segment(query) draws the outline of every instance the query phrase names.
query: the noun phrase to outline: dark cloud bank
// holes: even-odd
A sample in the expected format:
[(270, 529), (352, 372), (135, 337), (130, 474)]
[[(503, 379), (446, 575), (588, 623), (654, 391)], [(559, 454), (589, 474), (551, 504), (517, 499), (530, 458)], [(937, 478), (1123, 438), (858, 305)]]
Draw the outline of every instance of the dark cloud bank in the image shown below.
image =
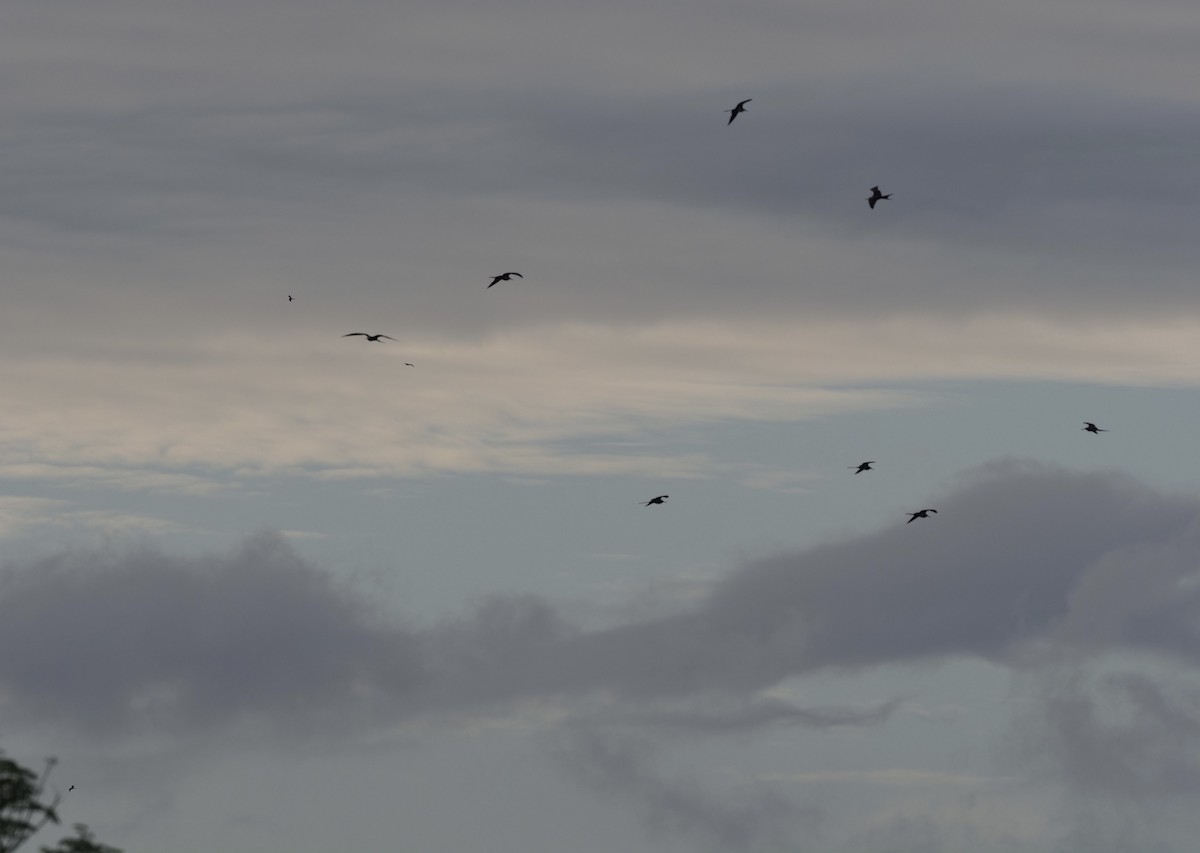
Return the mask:
[[(961, 656), (987, 659), (1041, 685), (1038, 699), (1018, 716), (1025, 748), (1045, 774), (1084, 793), (1118, 796), (1192, 794), (1200, 787), (1200, 694), (1188, 680), (1200, 658), (1200, 497), (1159, 493), (1116, 474), (1082, 473), (1030, 462), (1002, 461), (979, 469), (932, 503), (941, 510), (936, 518), (754, 562), (734, 570), (693, 610), (657, 620), (587, 632), (572, 627), (552, 606), (534, 597), (493, 599), (468, 616), (431, 627), (400, 626), (271, 535), (256, 536), (230, 555), (187, 560), (150, 549), (116, 553), (71, 552), (30, 565), (9, 565), (0, 586), (0, 704), (7, 721), (55, 722), (101, 739), (147, 732), (197, 736), (249, 721), (287, 731), (368, 732), (412, 718), (448, 720), (507, 712), (520, 704), (556, 702), (575, 710), (573, 733), (560, 751), (593, 788), (643, 791), (637, 803), (655, 825), (687, 824), (712, 848), (753, 849), (781, 836), (770, 798), (722, 810), (654, 775), (628, 738), (711, 735), (772, 725), (867, 725), (885, 722), (896, 703), (869, 708), (799, 708), (761, 693), (785, 680), (820, 671), (844, 672)], [(1134, 658), (1155, 662), (1135, 671), (1126, 664)]]

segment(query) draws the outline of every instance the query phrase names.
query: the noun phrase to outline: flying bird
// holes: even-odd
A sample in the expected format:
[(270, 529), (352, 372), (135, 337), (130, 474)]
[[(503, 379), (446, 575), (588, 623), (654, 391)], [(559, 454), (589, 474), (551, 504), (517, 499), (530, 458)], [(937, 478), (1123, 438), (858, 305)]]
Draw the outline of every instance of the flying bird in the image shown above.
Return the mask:
[(1086, 426), (1082, 428), (1083, 431), (1087, 431), (1095, 434), (1101, 432), (1107, 431), (1109, 430), (1098, 428), (1093, 422), (1084, 422)]
[(295, 301), (294, 300), (293, 296), (289, 294), (288, 297), (287, 296), (289, 302)]
[(367, 333), (357, 332), (359, 333), (350, 333), (343, 335), (344, 337), (355, 336), (362, 336), (366, 338), (367, 342), (379, 342), (383, 339), (392, 340), (397, 340), (384, 334), (371, 335)]
[(72, 791), (75, 789), (75, 785), (71, 785), (68, 790), (68, 791)]
[(875, 463), (873, 460), (864, 462), (857, 466), (846, 466), (849, 468), (857, 468), (854, 472), (856, 476), (860, 472), (875, 470), (870, 466)]
[(886, 194), (882, 193), (879, 186), (871, 187), (872, 195), (866, 199), (871, 209), (873, 209), (879, 200), (891, 199), (892, 193)]
[(731, 113), (730, 117), (727, 123), (727, 126), (732, 124), (737, 115), (746, 111), (745, 104), (753, 100), (752, 98), (741, 101), (733, 108), (725, 111)]
[(665, 500), (670, 496), (668, 495), (663, 495), (652, 498), (648, 501), (643, 503), (644, 506), (648, 506), (654, 504), (663, 504)]
[(920, 511), (912, 513), (907, 513), (911, 516), (906, 524), (911, 523), (918, 518), (928, 518), (928, 513), (937, 513), (937, 509), (924, 509)]
[(411, 363), (405, 363), (405, 366), (414, 367), (415, 365)]
[(511, 280), (511, 277), (515, 275), (519, 278), (523, 278), (522, 274), (515, 272), (507, 272), (494, 277), (492, 281), (487, 287), (489, 288), (501, 281), (507, 281)]

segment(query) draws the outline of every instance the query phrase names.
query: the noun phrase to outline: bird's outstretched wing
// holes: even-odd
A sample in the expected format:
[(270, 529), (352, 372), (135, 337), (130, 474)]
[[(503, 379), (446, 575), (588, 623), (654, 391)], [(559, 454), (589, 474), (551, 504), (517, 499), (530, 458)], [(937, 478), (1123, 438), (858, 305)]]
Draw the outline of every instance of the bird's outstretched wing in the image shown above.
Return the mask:
[(369, 333), (363, 333), (359, 332), (357, 333), (350, 333), (343, 335), (343, 337), (354, 336), (360, 336), (369, 337)]
[(382, 335), (375, 336), (378, 338), (396, 341), (396, 339), (390, 336), (381, 334)]
[(867, 199), (870, 208), (873, 209), (875, 206), (878, 199), (873, 196)]

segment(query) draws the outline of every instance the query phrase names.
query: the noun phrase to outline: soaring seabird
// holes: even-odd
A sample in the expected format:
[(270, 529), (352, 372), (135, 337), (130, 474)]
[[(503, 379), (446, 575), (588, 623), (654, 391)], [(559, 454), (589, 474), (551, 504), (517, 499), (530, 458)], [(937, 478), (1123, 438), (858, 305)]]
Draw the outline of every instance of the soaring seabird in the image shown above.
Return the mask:
[(487, 287), (489, 288), (501, 281), (509, 281), (514, 275), (520, 278), (524, 278), (522, 274), (515, 272), (506, 272), (502, 274), (494, 277), (492, 281)]
[(879, 186), (871, 187), (872, 195), (866, 199), (868, 202), (871, 209), (875, 207), (877, 201), (891, 198), (892, 193), (886, 194), (882, 193)]
[(928, 518), (928, 513), (937, 513), (937, 509), (923, 509), (923, 510), (908, 514), (912, 517), (906, 523), (910, 523), (918, 518)]
[(738, 114), (746, 111), (745, 104), (753, 100), (752, 98), (741, 101), (733, 108), (725, 111), (731, 113), (730, 117), (727, 123), (727, 126), (732, 124), (732, 123)]
[(368, 342), (378, 342), (382, 339), (393, 340), (393, 341), (397, 340), (384, 334), (371, 335), (367, 333), (357, 332), (359, 333), (350, 333), (343, 335), (344, 337), (355, 336), (364, 336)]
[(1109, 430), (1098, 428), (1093, 422), (1084, 422), (1086, 426), (1082, 428), (1082, 431), (1087, 431), (1092, 433), (1096, 433), (1103, 432)]
[[(875, 463), (873, 460), (864, 462), (857, 466), (854, 472), (856, 476), (860, 472), (875, 470), (870, 466)], [(846, 466), (849, 468), (855, 468), (856, 466)]]
[(654, 504), (663, 504), (665, 500), (670, 496), (668, 495), (662, 495), (653, 498), (643, 504), (644, 506), (648, 506)]

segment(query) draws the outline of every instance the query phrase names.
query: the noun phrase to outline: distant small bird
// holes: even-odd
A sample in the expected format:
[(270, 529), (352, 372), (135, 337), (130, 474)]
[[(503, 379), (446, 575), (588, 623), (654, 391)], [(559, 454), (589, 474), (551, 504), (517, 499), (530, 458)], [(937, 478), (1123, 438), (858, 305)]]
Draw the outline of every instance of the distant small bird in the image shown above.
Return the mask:
[(355, 336), (362, 336), (366, 338), (367, 342), (379, 342), (383, 339), (391, 340), (395, 341), (396, 339), (386, 335), (382, 334), (371, 335), (367, 333), (350, 333), (343, 335), (344, 337)]
[(668, 495), (662, 495), (653, 498), (643, 504), (644, 506), (648, 506), (654, 504), (663, 504), (665, 500), (670, 496)]
[(877, 201), (882, 200), (891, 199), (892, 194), (882, 194), (879, 186), (871, 187), (872, 195), (866, 199), (869, 204), (869, 208), (874, 209)]
[(725, 111), (731, 113), (730, 117), (727, 123), (727, 126), (732, 124), (737, 115), (748, 110), (743, 106), (753, 100), (752, 98), (741, 101), (733, 108)]
[(74, 790), (76, 786), (72, 785), (71, 785), (68, 790), (69, 792)]
[[(870, 466), (875, 463), (873, 460), (864, 462), (857, 466), (854, 472), (856, 476), (860, 472), (875, 470)], [(855, 468), (856, 466), (846, 466), (849, 468)]]
[(414, 367), (415, 365), (411, 363), (405, 363), (405, 366)]
[(287, 296), (289, 302), (295, 301), (294, 300), (293, 296), (289, 294), (288, 297)]
[(928, 518), (928, 513), (937, 513), (937, 509), (924, 509), (914, 513), (907, 513), (911, 516), (906, 524), (911, 523), (918, 518)]
[(1087, 431), (1095, 434), (1101, 432), (1107, 431), (1109, 430), (1098, 428), (1093, 422), (1084, 422), (1086, 426), (1082, 428), (1082, 431)]
[(522, 274), (515, 272), (507, 272), (494, 277), (492, 281), (487, 287), (489, 288), (501, 281), (507, 281), (511, 280), (511, 277), (515, 275), (519, 278), (523, 278)]

